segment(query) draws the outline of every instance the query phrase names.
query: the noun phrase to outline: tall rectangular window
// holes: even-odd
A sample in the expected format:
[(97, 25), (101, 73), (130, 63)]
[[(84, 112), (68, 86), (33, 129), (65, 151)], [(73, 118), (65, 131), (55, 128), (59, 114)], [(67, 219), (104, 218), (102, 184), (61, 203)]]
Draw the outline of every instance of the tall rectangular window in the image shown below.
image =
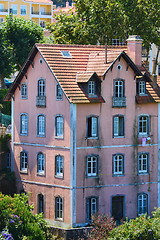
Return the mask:
[(45, 81), (43, 79), (39, 79), (41, 80), (38, 80), (38, 96), (45, 96)]
[(45, 165), (45, 157), (43, 153), (38, 153), (37, 158), (37, 173), (40, 174), (44, 175)]
[(123, 175), (124, 173), (124, 155), (120, 154), (117, 154), (113, 155), (113, 174), (116, 175)]
[(63, 138), (64, 132), (64, 121), (63, 116), (56, 116), (55, 119), (55, 136), (61, 138)]
[(141, 95), (145, 95), (146, 93), (146, 85), (145, 81), (139, 81), (138, 84), (138, 94)]
[(39, 115), (37, 118), (37, 136), (41, 137), (45, 137), (46, 127), (46, 119), (44, 115)]
[(144, 193), (140, 193), (139, 195), (138, 193), (138, 215), (142, 215), (143, 214), (148, 213), (148, 195)]
[(21, 5), (20, 7), (21, 15), (26, 15), (26, 5)]
[(20, 117), (20, 134), (23, 135), (27, 135), (28, 133), (28, 115), (26, 114), (21, 114)]
[(56, 84), (56, 100), (62, 100), (63, 98), (63, 92), (61, 86), (58, 84)]
[(55, 158), (55, 175), (58, 177), (63, 177), (64, 162), (64, 160), (63, 156), (59, 155), (58, 154)]
[(87, 137), (90, 138), (90, 137), (97, 138), (98, 136), (98, 117), (90, 116), (92, 117), (88, 117), (87, 120)]
[(143, 174), (148, 173), (148, 162), (149, 158), (148, 160), (149, 156), (148, 153), (139, 153), (138, 156), (138, 172), (139, 174)]
[(87, 177), (96, 177), (98, 174), (98, 161), (97, 156), (88, 156), (87, 159), (87, 170), (86, 168), (87, 172)]
[(55, 219), (58, 220), (63, 220), (63, 199), (60, 197), (56, 197), (55, 200)]
[(149, 134), (149, 116), (145, 115), (142, 115), (138, 117), (138, 135), (141, 136), (148, 136)]
[(24, 83), (22, 84), (21, 85), (21, 98), (23, 99), (27, 99), (27, 85), (28, 84)]
[(88, 84), (88, 94), (91, 95), (95, 95), (95, 81), (89, 81)]
[(23, 172), (27, 172), (28, 162), (28, 154), (26, 152), (22, 151), (21, 153), (20, 151), (20, 170)]
[(38, 194), (38, 213), (44, 213), (44, 198), (43, 194)]
[(120, 115), (116, 115), (118, 116), (114, 116), (113, 119), (113, 137), (123, 137), (124, 135), (124, 116)]
[(17, 5), (12, 4), (11, 6), (12, 8), (12, 10), (11, 10), (13, 14), (17, 14)]
[(114, 97), (116, 97), (120, 98), (124, 97), (124, 81), (122, 80), (118, 80), (114, 81)]
[(87, 221), (91, 221), (92, 220), (92, 216), (96, 214), (98, 211), (98, 198), (96, 197), (88, 197), (86, 200), (86, 209)]

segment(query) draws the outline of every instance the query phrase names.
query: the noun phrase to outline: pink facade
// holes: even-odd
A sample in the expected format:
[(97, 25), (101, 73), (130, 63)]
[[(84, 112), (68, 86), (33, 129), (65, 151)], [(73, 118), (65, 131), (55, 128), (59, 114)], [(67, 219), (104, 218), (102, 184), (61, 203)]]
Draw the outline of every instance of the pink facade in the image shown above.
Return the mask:
[[(118, 220), (125, 217), (134, 218), (138, 215), (146, 212), (150, 214), (158, 204), (158, 104), (151, 96), (152, 86), (149, 78), (142, 74), (126, 53), (122, 52), (103, 67), (104, 71), (100, 75), (100, 61), (95, 67), (93, 53), (103, 57), (102, 61), (104, 65), (104, 48), (97, 46), (89, 52), (88, 46), (46, 45), (38, 45), (32, 52), (22, 71), (18, 76), (10, 92), (15, 97), (12, 101), (14, 122), (13, 141), (14, 161), (15, 159), (14, 170), (16, 171), (18, 192), (30, 192), (30, 201), (34, 206), (34, 212), (44, 212), (45, 218), (49, 220), (52, 225), (60, 227), (86, 226), (90, 221), (91, 215), (97, 212), (108, 214)], [(60, 50), (69, 51), (71, 56), (66, 58), (59, 54)], [(88, 55), (78, 58), (86, 50)], [(117, 49), (111, 50), (111, 55)], [(62, 64), (63, 71), (59, 71)]]

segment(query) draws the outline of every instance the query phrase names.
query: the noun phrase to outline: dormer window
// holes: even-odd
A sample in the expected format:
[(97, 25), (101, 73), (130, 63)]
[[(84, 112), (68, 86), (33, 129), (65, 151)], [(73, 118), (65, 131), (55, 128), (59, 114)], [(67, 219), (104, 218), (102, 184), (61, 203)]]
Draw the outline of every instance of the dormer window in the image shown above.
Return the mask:
[(93, 96), (91, 95), (95, 95), (95, 81), (89, 81), (88, 84), (88, 95)]
[(138, 94), (141, 95), (145, 95), (146, 93), (146, 85), (145, 81), (139, 81), (138, 86)]

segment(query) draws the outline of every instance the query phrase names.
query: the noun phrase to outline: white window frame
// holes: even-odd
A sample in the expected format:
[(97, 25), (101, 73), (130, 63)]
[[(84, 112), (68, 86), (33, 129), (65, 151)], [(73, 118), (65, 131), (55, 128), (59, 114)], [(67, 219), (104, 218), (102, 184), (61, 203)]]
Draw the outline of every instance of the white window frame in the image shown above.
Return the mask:
[(91, 116), (87, 117), (87, 138), (98, 138), (98, 117), (96, 116)]
[(21, 113), (20, 116), (20, 135), (27, 136), (28, 134), (28, 114), (24, 113)]
[(114, 154), (113, 157), (113, 175), (124, 175), (124, 155), (122, 154)]
[(40, 97), (41, 96), (45, 96), (46, 92), (45, 94), (46, 88), (45, 80), (43, 79), (39, 79), (38, 82), (38, 96)]
[(121, 98), (125, 97), (124, 96), (124, 80), (117, 79), (115, 80), (114, 81), (114, 97)]
[(37, 155), (37, 174), (44, 175), (45, 173), (45, 155), (41, 152), (40, 151)]
[(150, 125), (149, 116), (150, 115), (139, 115), (138, 118), (138, 135), (141, 136), (148, 136), (149, 134), (150, 128), (149, 123)]
[(63, 92), (61, 87), (57, 82), (56, 87), (56, 100), (63, 100)]
[(142, 215), (143, 214), (148, 213), (148, 194), (144, 193), (140, 193), (139, 195), (138, 193), (137, 203), (138, 201), (138, 210), (137, 208), (138, 212), (138, 216)]
[(46, 133), (46, 116), (42, 114), (41, 114), (37, 116), (37, 136), (40, 137), (45, 137)]
[(55, 219), (57, 220), (61, 220), (62, 221), (63, 220), (64, 208), (64, 201), (62, 197), (58, 196), (56, 197), (55, 198)]
[(55, 176), (58, 177), (62, 178), (64, 173), (64, 157), (61, 155), (56, 155), (55, 158)]
[(138, 90), (139, 88), (139, 95), (145, 95), (146, 93), (146, 82), (144, 81), (139, 81), (138, 86), (139, 86)]
[(64, 117), (62, 115), (59, 115), (55, 116), (55, 137), (58, 138), (63, 138), (64, 134)]
[(28, 167), (28, 156), (27, 152), (23, 151), (21, 151), (20, 154), (20, 170), (21, 172), (25, 172), (26, 174)]
[(86, 168), (87, 173), (87, 177), (97, 177), (98, 173), (98, 157), (94, 155), (92, 156), (87, 156), (87, 160), (85, 161), (87, 161)]
[(143, 152), (139, 153), (138, 154), (138, 173), (141, 174), (146, 174), (148, 173), (148, 169), (149, 165), (148, 166), (149, 160), (149, 153)]
[(27, 14), (26, 5), (21, 5), (20, 8), (20, 14), (24, 16), (25, 15)]
[(95, 81), (92, 81), (92, 80), (88, 82), (88, 95), (93, 96), (95, 95)]
[(113, 116), (113, 137), (124, 137), (124, 116), (122, 115), (117, 115)]
[(27, 84), (26, 83), (22, 83), (21, 86), (21, 99), (27, 99)]

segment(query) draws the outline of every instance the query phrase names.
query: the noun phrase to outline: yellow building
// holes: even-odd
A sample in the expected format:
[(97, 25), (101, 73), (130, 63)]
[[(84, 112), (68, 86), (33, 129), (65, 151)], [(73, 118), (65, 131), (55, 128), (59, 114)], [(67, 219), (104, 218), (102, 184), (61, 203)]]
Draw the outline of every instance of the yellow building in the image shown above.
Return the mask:
[(0, 0), (0, 22), (2, 22), (5, 20), (6, 16), (10, 14), (11, 13), (16, 16), (18, 17), (22, 17), (28, 20), (30, 19), (34, 21), (41, 26), (45, 28), (45, 26), (47, 22), (50, 23), (52, 22), (53, 2), (50, 0), (33, 0), (29, 1), (25, 0)]

